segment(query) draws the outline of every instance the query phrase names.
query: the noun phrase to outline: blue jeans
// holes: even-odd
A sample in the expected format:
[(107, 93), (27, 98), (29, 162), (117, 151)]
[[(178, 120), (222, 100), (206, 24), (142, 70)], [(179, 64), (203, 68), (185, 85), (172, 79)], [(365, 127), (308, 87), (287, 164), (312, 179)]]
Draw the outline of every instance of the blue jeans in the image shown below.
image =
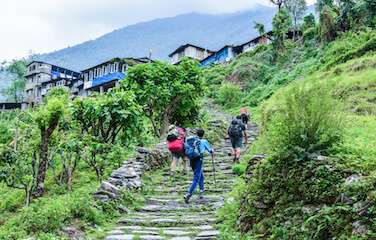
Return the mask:
[(203, 162), (203, 159), (202, 158), (195, 160), (191, 160), (191, 166), (194, 173), (194, 175), (192, 183), (189, 189), (188, 194), (189, 196), (193, 196), (192, 195), (197, 186), (198, 185), (199, 185), (200, 191), (204, 191), (204, 178), (202, 166)]

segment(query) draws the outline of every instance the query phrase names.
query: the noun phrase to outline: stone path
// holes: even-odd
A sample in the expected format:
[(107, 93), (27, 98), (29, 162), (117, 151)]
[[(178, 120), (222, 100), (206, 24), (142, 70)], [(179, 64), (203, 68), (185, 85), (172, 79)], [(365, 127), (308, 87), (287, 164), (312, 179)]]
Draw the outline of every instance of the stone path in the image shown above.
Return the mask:
[[(192, 171), (186, 176), (178, 176), (175, 182), (170, 179), (168, 167), (156, 178), (152, 184), (153, 190), (143, 207), (124, 216), (119, 222), (117, 227), (107, 233), (106, 240), (128, 240), (137, 239), (148, 240), (171, 239), (175, 240), (208, 239), (218, 239), (220, 233), (216, 226), (217, 220), (215, 211), (223, 205), (225, 195), (231, 190), (236, 177), (232, 171), (233, 162), (232, 157), (227, 154), (231, 152), (231, 146), (228, 139), (223, 139), (214, 145), (216, 152), (215, 164), (216, 168), (216, 186), (214, 182), (212, 164), (210, 157), (206, 157), (204, 162), (205, 182), (205, 195), (203, 199), (199, 199), (197, 193), (193, 196), (189, 204), (185, 204), (183, 200), (183, 196), (186, 192), (192, 177)], [(253, 142), (257, 135), (257, 127), (251, 124), (248, 129), (249, 139), (249, 143)], [(217, 114), (216, 117), (225, 117), (227, 122), (229, 120), (227, 115)]]

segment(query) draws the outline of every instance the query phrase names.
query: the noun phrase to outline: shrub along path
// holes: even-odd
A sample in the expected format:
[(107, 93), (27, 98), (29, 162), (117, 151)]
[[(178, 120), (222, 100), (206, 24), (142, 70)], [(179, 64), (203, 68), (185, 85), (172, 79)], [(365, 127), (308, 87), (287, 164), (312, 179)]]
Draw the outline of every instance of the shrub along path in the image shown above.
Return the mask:
[[(216, 210), (223, 205), (225, 195), (231, 190), (236, 177), (232, 171), (232, 156), (227, 156), (231, 151), (231, 145), (229, 139), (223, 139), (213, 144), (216, 152), (215, 156), (216, 176), (216, 185), (214, 182), (212, 163), (210, 157), (206, 156), (204, 162), (205, 186), (205, 195), (203, 199), (199, 199), (197, 192), (191, 199), (189, 204), (184, 204), (183, 197), (186, 192), (192, 177), (192, 171), (186, 176), (180, 175), (173, 181), (169, 175), (169, 168), (167, 167), (150, 175), (150, 180), (147, 184), (152, 191), (144, 206), (124, 216), (115, 228), (107, 233), (106, 240), (120, 240), (143, 239), (147, 240), (168, 239), (182, 240), (201, 239), (217, 239), (219, 236), (219, 232), (216, 226), (217, 221)], [(250, 124), (248, 129), (249, 143), (252, 143), (256, 139), (258, 128), (254, 125)], [(217, 118), (221, 118), (227, 122), (230, 120), (229, 116), (221, 113), (212, 113)]]

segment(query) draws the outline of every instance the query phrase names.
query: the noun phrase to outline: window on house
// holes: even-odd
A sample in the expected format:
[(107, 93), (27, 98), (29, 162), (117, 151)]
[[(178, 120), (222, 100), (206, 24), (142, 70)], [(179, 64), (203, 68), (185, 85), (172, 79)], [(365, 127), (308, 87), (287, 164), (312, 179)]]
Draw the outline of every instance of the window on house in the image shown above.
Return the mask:
[(126, 73), (124, 72), (126, 72), (128, 68), (128, 64), (124, 63), (122, 66), (122, 72)]
[(119, 70), (119, 62), (115, 62), (117, 63), (114, 63), (114, 72), (118, 72)]

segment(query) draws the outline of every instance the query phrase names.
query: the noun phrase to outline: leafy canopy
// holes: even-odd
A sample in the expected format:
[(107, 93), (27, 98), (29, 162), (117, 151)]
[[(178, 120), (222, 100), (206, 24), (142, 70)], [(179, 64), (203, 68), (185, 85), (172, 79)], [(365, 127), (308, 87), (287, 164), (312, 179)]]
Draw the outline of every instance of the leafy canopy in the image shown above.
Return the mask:
[(138, 65), (130, 69), (126, 78), (122, 83), (121, 89), (133, 91), (136, 97), (136, 101), (142, 106), (145, 114), (149, 119), (153, 125), (154, 133), (158, 136), (162, 136), (166, 131), (169, 123), (184, 124), (192, 123), (197, 115), (198, 101), (203, 94), (203, 82), (201, 76), (201, 71), (196, 61), (185, 59), (178, 65), (173, 65), (161, 62), (157, 62), (146, 64)]

